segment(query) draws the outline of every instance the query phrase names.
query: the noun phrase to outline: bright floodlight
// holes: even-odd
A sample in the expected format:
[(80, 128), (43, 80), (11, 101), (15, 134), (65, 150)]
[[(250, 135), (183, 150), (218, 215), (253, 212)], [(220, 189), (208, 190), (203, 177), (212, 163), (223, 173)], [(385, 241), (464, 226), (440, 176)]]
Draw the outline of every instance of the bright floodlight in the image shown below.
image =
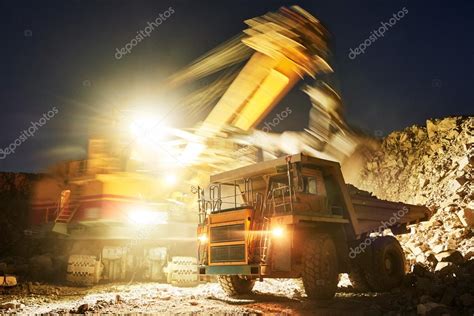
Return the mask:
[(165, 177), (165, 181), (167, 185), (173, 185), (177, 183), (177, 179), (176, 175), (172, 174), (167, 174)]
[(142, 116), (140, 117), (134, 118), (130, 124), (130, 131), (133, 137), (140, 141), (148, 140), (153, 141), (161, 140), (165, 136), (167, 132), (167, 128), (164, 121), (154, 117), (148, 116)]

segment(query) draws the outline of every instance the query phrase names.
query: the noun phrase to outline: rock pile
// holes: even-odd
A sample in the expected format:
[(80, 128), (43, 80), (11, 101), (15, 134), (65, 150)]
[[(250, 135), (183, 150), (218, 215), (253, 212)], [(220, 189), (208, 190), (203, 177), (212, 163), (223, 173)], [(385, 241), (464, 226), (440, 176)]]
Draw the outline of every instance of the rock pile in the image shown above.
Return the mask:
[(419, 315), (450, 315), (454, 311), (461, 311), (462, 315), (474, 315), (474, 294), (473, 290), (474, 278), (474, 260), (465, 260), (459, 251), (453, 252), (446, 252), (439, 256), (429, 265), (424, 265), (420, 263), (416, 263), (413, 268), (413, 272), (407, 275), (401, 290), (401, 295), (397, 300), (401, 302), (400, 307), (401, 311), (406, 314), (415, 311)]
[(374, 193), (377, 197), (393, 201), (427, 205), (435, 213), (430, 220), (413, 227), (410, 234), (402, 235), (400, 239), (410, 263), (429, 263), (434, 258), (442, 256), (443, 252), (457, 250), (464, 256), (470, 257), (474, 252), (474, 240), (473, 236), (474, 220), (474, 117), (450, 117), (442, 119), (427, 121), (426, 126), (413, 126), (401, 131), (393, 132), (384, 139), (379, 151), (372, 154), (367, 163), (356, 186), (360, 188)]

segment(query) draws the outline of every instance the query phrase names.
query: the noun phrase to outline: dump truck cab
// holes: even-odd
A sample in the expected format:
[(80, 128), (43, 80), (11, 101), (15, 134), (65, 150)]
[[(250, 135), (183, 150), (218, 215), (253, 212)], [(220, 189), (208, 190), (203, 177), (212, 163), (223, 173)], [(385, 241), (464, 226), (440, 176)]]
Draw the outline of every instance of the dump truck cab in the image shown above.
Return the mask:
[[(335, 293), (339, 272), (350, 272), (357, 261), (369, 259), (370, 250), (356, 258), (351, 258), (349, 249), (381, 224), (376, 220), (359, 220), (349, 189), (345, 183), (338, 163), (298, 154), (237, 169), (211, 176), (209, 189), (197, 188), (199, 211), (199, 274), (204, 275), (217, 275), (221, 286), (230, 294), (242, 294), (250, 292), (256, 279), (271, 278), (302, 278), (308, 296), (316, 298), (331, 298)], [(390, 254), (381, 259), (393, 275), (392, 284), (399, 282), (404, 273), (405, 260), (401, 250), (392, 247)], [(380, 204), (378, 208), (397, 210), (409, 205), (378, 200), (371, 198)], [(426, 210), (412, 205), (412, 213), (419, 219), (426, 215)], [(402, 217), (387, 228), (398, 227), (409, 222), (409, 218)], [(377, 213), (378, 218), (389, 219), (388, 213)], [(363, 205), (373, 205), (366, 200)]]

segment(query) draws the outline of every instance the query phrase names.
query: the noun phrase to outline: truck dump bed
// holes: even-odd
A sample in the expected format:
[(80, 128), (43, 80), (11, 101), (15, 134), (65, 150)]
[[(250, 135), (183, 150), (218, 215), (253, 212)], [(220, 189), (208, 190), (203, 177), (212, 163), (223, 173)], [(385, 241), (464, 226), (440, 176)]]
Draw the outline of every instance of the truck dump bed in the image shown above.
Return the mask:
[(376, 198), (369, 193), (358, 189), (348, 184), (349, 193), (358, 223), (361, 232), (369, 232), (382, 230), (391, 226), (403, 226), (425, 220), (428, 220), (430, 216), (430, 212), (428, 208), (424, 206), (413, 205), (399, 202), (392, 202)]

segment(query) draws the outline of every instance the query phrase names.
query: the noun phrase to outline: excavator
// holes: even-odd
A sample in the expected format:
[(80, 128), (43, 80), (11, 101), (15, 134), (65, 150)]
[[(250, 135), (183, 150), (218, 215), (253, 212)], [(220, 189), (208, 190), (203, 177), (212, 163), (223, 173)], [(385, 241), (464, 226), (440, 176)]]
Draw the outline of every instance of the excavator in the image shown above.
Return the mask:
[[(147, 280), (183, 284), (195, 283), (198, 279), (197, 246), (197, 216), (189, 186), (209, 180), (209, 175), (288, 154), (303, 153), (340, 162), (343, 168), (362, 144), (367, 144), (366, 138), (352, 131), (343, 118), (341, 100), (337, 92), (318, 77), (331, 73), (329, 43), (329, 33), (320, 21), (299, 6), (293, 6), (244, 21), (248, 27), (238, 36), (223, 44), (176, 73), (163, 83), (160, 91), (168, 91), (215, 74), (220, 74), (215, 81), (183, 97), (175, 111), (185, 109), (189, 116), (208, 111), (206, 118), (191, 130), (182, 130), (160, 126), (160, 122), (149, 124), (141, 120), (131, 124), (136, 133), (127, 140), (105, 137), (89, 139), (87, 159), (60, 163), (36, 184), (32, 201), (31, 216), (32, 236), (57, 241), (62, 252), (68, 256), (67, 271), (60, 271), (68, 281), (78, 284), (88, 285), (103, 281)], [(305, 78), (313, 79), (313, 84), (303, 87), (312, 104), (308, 126), (304, 131), (279, 134), (257, 131), (257, 127), (282, 99)], [(157, 130), (166, 130), (166, 140), (156, 136)], [(170, 170), (178, 170), (181, 179), (166, 174)], [(155, 158), (164, 156), (173, 157), (160, 164)], [(155, 165), (152, 171), (143, 166)]]

